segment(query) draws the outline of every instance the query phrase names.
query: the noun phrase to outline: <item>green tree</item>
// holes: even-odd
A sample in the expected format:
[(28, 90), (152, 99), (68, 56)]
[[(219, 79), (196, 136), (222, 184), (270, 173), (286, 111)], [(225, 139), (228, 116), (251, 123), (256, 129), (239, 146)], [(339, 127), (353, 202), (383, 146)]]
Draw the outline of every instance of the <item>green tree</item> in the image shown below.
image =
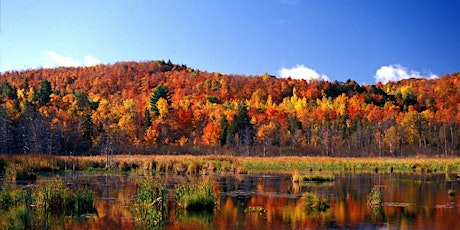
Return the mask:
[(144, 122), (143, 127), (144, 133), (148, 128), (149, 127), (150, 127), (152, 123), (151, 120), (150, 110), (147, 107), (144, 112)]
[(157, 116), (159, 112), (157, 105), (157, 103), (161, 97), (162, 98), (165, 99), (168, 103), (169, 105), (171, 97), (171, 96), (166, 86), (165, 86), (161, 84), (157, 86), (151, 96), (150, 101), (150, 107), (153, 112), (154, 110)]
[(41, 81), (40, 87), (38, 91), (38, 101), (40, 106), (46, 105), (49, 101), (50, 100), (50, 96), (52, 93), (51, 87), (51, 83), (47, 80), (46, 79)]
[(234, 115), (233, 119), (229, 127), (229, 132), (233, 137), (237, 132), (240, 139), (240, 142), (244, 145), (252, 145), (252, 141), (254, 136), (253, 127), (253, 126), (250, 122), (250, 118), (248, 114), (248, 110), (246, 105), (242, 103), (240, 103), (238, 107), (238, 111), (236, 115)]
[(17, 93), (15, 87), (11, 86), (8, 81), (4, 81), (0, 87), (0, 100), (2, 100), (2, 98), (15, 99), (17, 98)]

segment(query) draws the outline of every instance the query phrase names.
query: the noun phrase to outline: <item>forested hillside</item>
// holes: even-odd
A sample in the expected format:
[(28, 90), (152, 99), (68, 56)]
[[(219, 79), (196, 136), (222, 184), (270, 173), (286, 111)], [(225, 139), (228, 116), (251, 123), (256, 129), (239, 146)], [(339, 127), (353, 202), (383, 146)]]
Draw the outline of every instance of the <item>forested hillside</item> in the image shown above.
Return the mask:
[(374, 85), (360, 85), (352, 80), (345, 82), (312, 81), (280, 79), (268, 75), (258, 76), (226, 75), (202, 71), (164, 61), (147, 62), (122, 62), (111, 65), (101, 65), (90, 67), (43, 69), (4, 72), (0, 77), (0, 153), (96, 154), (137, 153), (178, 154), (224, 154), (265, 156), (284, 155), (363, 156), (409, 156), (419, 154), (429, 155), (458, 156), (460, 152), (460, 73), (445, 75), (437, 79), (413, 79)]

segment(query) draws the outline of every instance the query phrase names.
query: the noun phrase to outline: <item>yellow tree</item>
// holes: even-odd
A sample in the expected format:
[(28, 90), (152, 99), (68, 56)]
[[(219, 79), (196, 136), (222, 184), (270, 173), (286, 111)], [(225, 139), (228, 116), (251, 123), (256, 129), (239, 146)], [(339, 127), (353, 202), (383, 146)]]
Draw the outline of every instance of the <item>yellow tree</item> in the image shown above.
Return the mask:
[(396, 127), (392, 125), (386, 130), (385, 131), (383, 137), (383, 142), (385, 146), (389, 148), (390, 154), (390, 155), (394, 156), (396, 148), (397, 148), (399, 142), (400, 136), (400, 135)]
[(136, 127), (139, 127), (136, 123), (137, 112), (136, 111), (136, 105), (133, 99), (128, 99), (124, 101), (123, 102), (123, 106), (118, 107), (120, 111), (118, 112), (122, 115), (118, 121), (118, 128), (122, 131), (123, 131), (126, 136), (126, 137), (130, 143), (134, 144), (138, 144), (137, 131)]
[(156, 107), (158, 110), (158, 111), (160, 118), (165, 119), (169, 112), (169, 106), (167, 100), (161, 97), (160, 99), (159, 97), (157, 104), (156, 102)]
[(262, 144), (263, 146), (263, 151), (264, 157), (266, 154), (268, 145), (272, 143), (272, 141), (276, 138), (277, 132), (278, 134), (279, 125), (275, 124), (275, 122), (273, 121), (271, 121), (267, 124), (265, 124), (261, 125), (256, 134), (256, 135)]

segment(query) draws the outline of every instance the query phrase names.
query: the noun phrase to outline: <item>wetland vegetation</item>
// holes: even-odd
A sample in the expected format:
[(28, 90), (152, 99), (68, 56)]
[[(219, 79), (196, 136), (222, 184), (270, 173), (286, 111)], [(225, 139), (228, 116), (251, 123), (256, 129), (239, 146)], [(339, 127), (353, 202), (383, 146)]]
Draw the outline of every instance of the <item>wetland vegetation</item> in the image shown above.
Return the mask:
[[(405, 219), (414, 217), (431, 226), (440, 225), (445, 220), (424, 218), (421, 212), (437, 213), (442, 210), (455, 217), (453, 210), (460, 209), (459, 191), (457, 178), (460, 160), (456, 158), (371, 158), (367, 159), (315, 157), (275, 157), (193, 156), (186, 155), (172, 156), (121, 155), (76, 157), (44, 155), (0, 155), (1, 182), (0, 203), (2, 220), (0, 228), (23, 228), (38, 229), (53, 226), (64, 226), (76, 229), (95, 228), (108, 228), (113, 223), (128, 229), (139, 228), (153, 228), (174, 229), (187, 227), (193, 229), (210, 229), (239, 228), (244, 229), (326, 227), (359, 227), (358, 223), (365, 223), (369, 226), (378, 227), (378, 223), (385, 222), (390, 225), (401, 227)], [(443, 226), (451, 223), (447, 221)]]

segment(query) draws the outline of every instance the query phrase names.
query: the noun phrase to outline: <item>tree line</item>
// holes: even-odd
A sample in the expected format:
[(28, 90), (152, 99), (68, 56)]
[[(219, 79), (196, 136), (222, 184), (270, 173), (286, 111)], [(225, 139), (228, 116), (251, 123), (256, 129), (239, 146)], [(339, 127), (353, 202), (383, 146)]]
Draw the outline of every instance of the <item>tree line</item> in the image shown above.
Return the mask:
[(256, 156), (295, 155), (348, 156), (362, 157), (375, 156), (405, 157), (420, 154), (434, 156), (458, 156), (460, 147), (460, 115), (458, 106), (460, 102), (459, 73), (447, 74), (437, 79), (413, 79), (370, 85), (360, 85), (351, 79), (345, 82), (311, 81), (276, 78), (267, 74), (256, 76), (226, 75), (215, 72), (211, 73), (163, 61), (144, 62), (121, 62), (110, 65), (101, 65), (90, 67), (74, 67), (3, 72), (0, 76), (0, 153), (27, 153), (76, 154), (80, 155), (129, 153), (146, 154), (226, 154)]

